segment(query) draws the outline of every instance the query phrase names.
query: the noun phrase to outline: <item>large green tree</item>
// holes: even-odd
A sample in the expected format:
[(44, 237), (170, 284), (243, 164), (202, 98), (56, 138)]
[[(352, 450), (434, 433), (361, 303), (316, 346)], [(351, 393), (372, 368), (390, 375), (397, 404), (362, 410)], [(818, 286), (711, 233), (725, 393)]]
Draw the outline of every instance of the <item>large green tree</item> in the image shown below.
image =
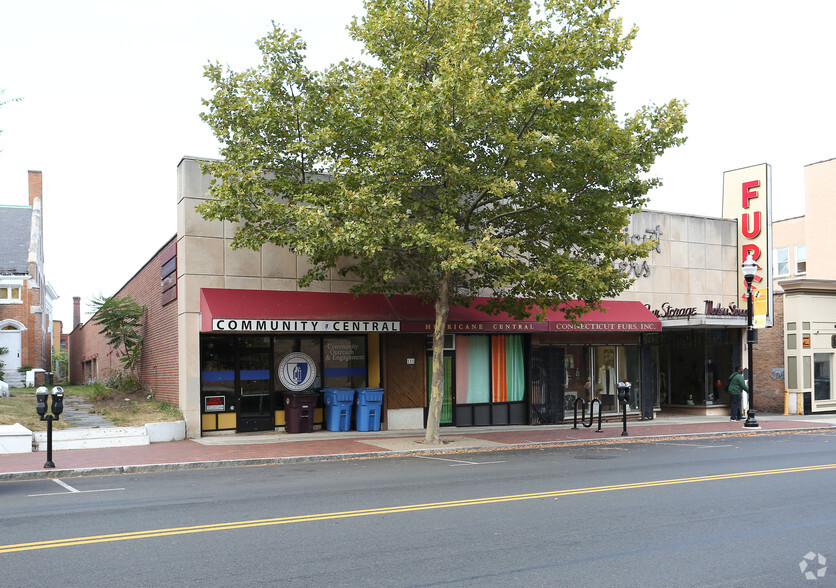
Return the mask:
[[(205, 70), (215, 89), (202, 115), (222, 144), (223, 160), (203, 164), (216, 179), (210, 190), (213, 197), (199, 209), (208, 218), (240, 221), (233, 246), (256, 248), (267, 241), (306, 256), (312, 265), (301, 285), (325, 278), (333, 267), (358, 279), (353, 293), (413, 293), (435, 304), (431, 393), (426, 442), (438, 444), (443, 375), (443, 341), (450, 304), (471, 304), (476, 295), (490, 294), (494, 300), (483, 309), (491, 313), (504, 310), (519, 318), (544, 309), (558, 308), (574, 319), (630, 284), (615, 262), (645, 256), (652, 244), (626, 244), (622, 231), (658, 180), (647, 176), (653, 162), (665, 149), (683, 142), (684, 104), (676, 100), (618, 117), (607, 72), (620, 67), (636, 30), (623, 31), (621, 20), (611, 15), (615, 0), (367, 0), (365, 16), (352, 22), (348, 29), (370, 58), (367, 63), (345, 61), (317, 73), (304, 67), (305, 44), (296, 33), (277, 27), (257, 43), (263, 54), (262, 65), (239, 73), (212, 63)], [(568, 306), (569, 299), (586, 303)]]

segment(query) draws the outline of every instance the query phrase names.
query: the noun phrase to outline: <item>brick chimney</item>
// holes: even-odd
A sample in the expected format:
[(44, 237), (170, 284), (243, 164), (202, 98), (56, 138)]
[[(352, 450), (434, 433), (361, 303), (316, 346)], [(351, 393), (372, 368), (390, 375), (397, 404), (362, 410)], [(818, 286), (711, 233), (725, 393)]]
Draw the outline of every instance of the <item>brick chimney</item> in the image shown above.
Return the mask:
[(40, 210), (40, 219), (41, 227), (43, 227), (43, 212), (42, 189), (42, 172), (40, 171), (29, 170), (28, 173), (29, 199), (29, 206), (35, 208), (35, 199), (39, 201), (37, 206)]
[(81, 298), (77, 296), (73, 298), (73, 330), (81, 323), (80, 302)]

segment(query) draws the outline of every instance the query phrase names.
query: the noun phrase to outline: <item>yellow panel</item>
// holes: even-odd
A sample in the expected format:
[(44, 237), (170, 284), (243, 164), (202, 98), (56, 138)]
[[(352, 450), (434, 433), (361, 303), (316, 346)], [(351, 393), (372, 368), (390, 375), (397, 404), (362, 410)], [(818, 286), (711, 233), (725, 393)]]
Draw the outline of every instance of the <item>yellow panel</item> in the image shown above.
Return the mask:
[(275, 411), (275, 426), (283, 426), (286, 424), (285, 417), (285, 411), (283, 410), (279, 410)]
[(202, 414), (202, 430), (206, 431), (217, 430), (217, 414)]
[(367, 352), (368, 356), (368, 383), (369, 387), (379, 387), (381, 379), (380, 372), (380, 346), (379, 341), (380, 335), (377, 333), (372, 333), (368, 335), (368, 348)]
[(237, 417), (236, 413), (218, 413), (218, 429), (235, 429), (237, 425)]
[(324, 423), (324, 409), (322, 408), (315, 408), (314, 413), (314, 422), (317, 423)]

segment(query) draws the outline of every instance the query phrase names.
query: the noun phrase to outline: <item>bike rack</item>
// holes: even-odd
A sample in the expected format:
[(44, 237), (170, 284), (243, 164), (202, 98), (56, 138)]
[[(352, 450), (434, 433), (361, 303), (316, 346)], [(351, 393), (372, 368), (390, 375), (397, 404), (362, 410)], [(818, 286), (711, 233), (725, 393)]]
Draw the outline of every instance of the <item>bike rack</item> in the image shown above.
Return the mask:
[(602, 402), (596, 397), (589, 403), (590, 407), (590, 413), (589, 424), (586, 423), (586, 416), (585, 418), (587, 402), (582, 398), (577, 398), (574, 407), (574, 424), (573, 429), (578, 429), (577, 422), (578, 405), (580, 402), (582, 410), (581, 423), (585, 428), (589, 428), (592, 426), (594, 418), (594, 409), (597, 402), (598, 408), (598, 427), (596, 432), (602, 432)]

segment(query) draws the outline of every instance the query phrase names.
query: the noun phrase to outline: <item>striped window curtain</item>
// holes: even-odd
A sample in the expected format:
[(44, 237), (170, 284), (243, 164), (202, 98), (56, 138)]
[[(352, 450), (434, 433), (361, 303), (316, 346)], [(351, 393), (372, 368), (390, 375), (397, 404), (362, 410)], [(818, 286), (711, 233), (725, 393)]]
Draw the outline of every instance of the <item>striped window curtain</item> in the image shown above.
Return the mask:
[(506, 336), (502, 335), (493, 335), (491, 338), (491, 364), (492, 386), (492, 402), (507, 402), (508, 398), (506, 371)]
[(506, 337), (506, 368), (507, 396), (509, 401), (522, 401), (524, 397), (525, 380), (524, 377), (524, 363), (523, 336), (519, 335), (510, 335)]
[(491, 361), (490, 350), (490, 338), (486, 335), (469, 335), (465, 336), (457, 336), (456, 346), (457, 396), (457, 403), (483, 403), (490, 402), (490, 392), (491, 386), (490, 365)]
[(491, 354), (492, 398), (493, 402), (523, 401), (524, 396), (524, 367), (523, 340), (521, 335), (496, 335), (491, 337)]

